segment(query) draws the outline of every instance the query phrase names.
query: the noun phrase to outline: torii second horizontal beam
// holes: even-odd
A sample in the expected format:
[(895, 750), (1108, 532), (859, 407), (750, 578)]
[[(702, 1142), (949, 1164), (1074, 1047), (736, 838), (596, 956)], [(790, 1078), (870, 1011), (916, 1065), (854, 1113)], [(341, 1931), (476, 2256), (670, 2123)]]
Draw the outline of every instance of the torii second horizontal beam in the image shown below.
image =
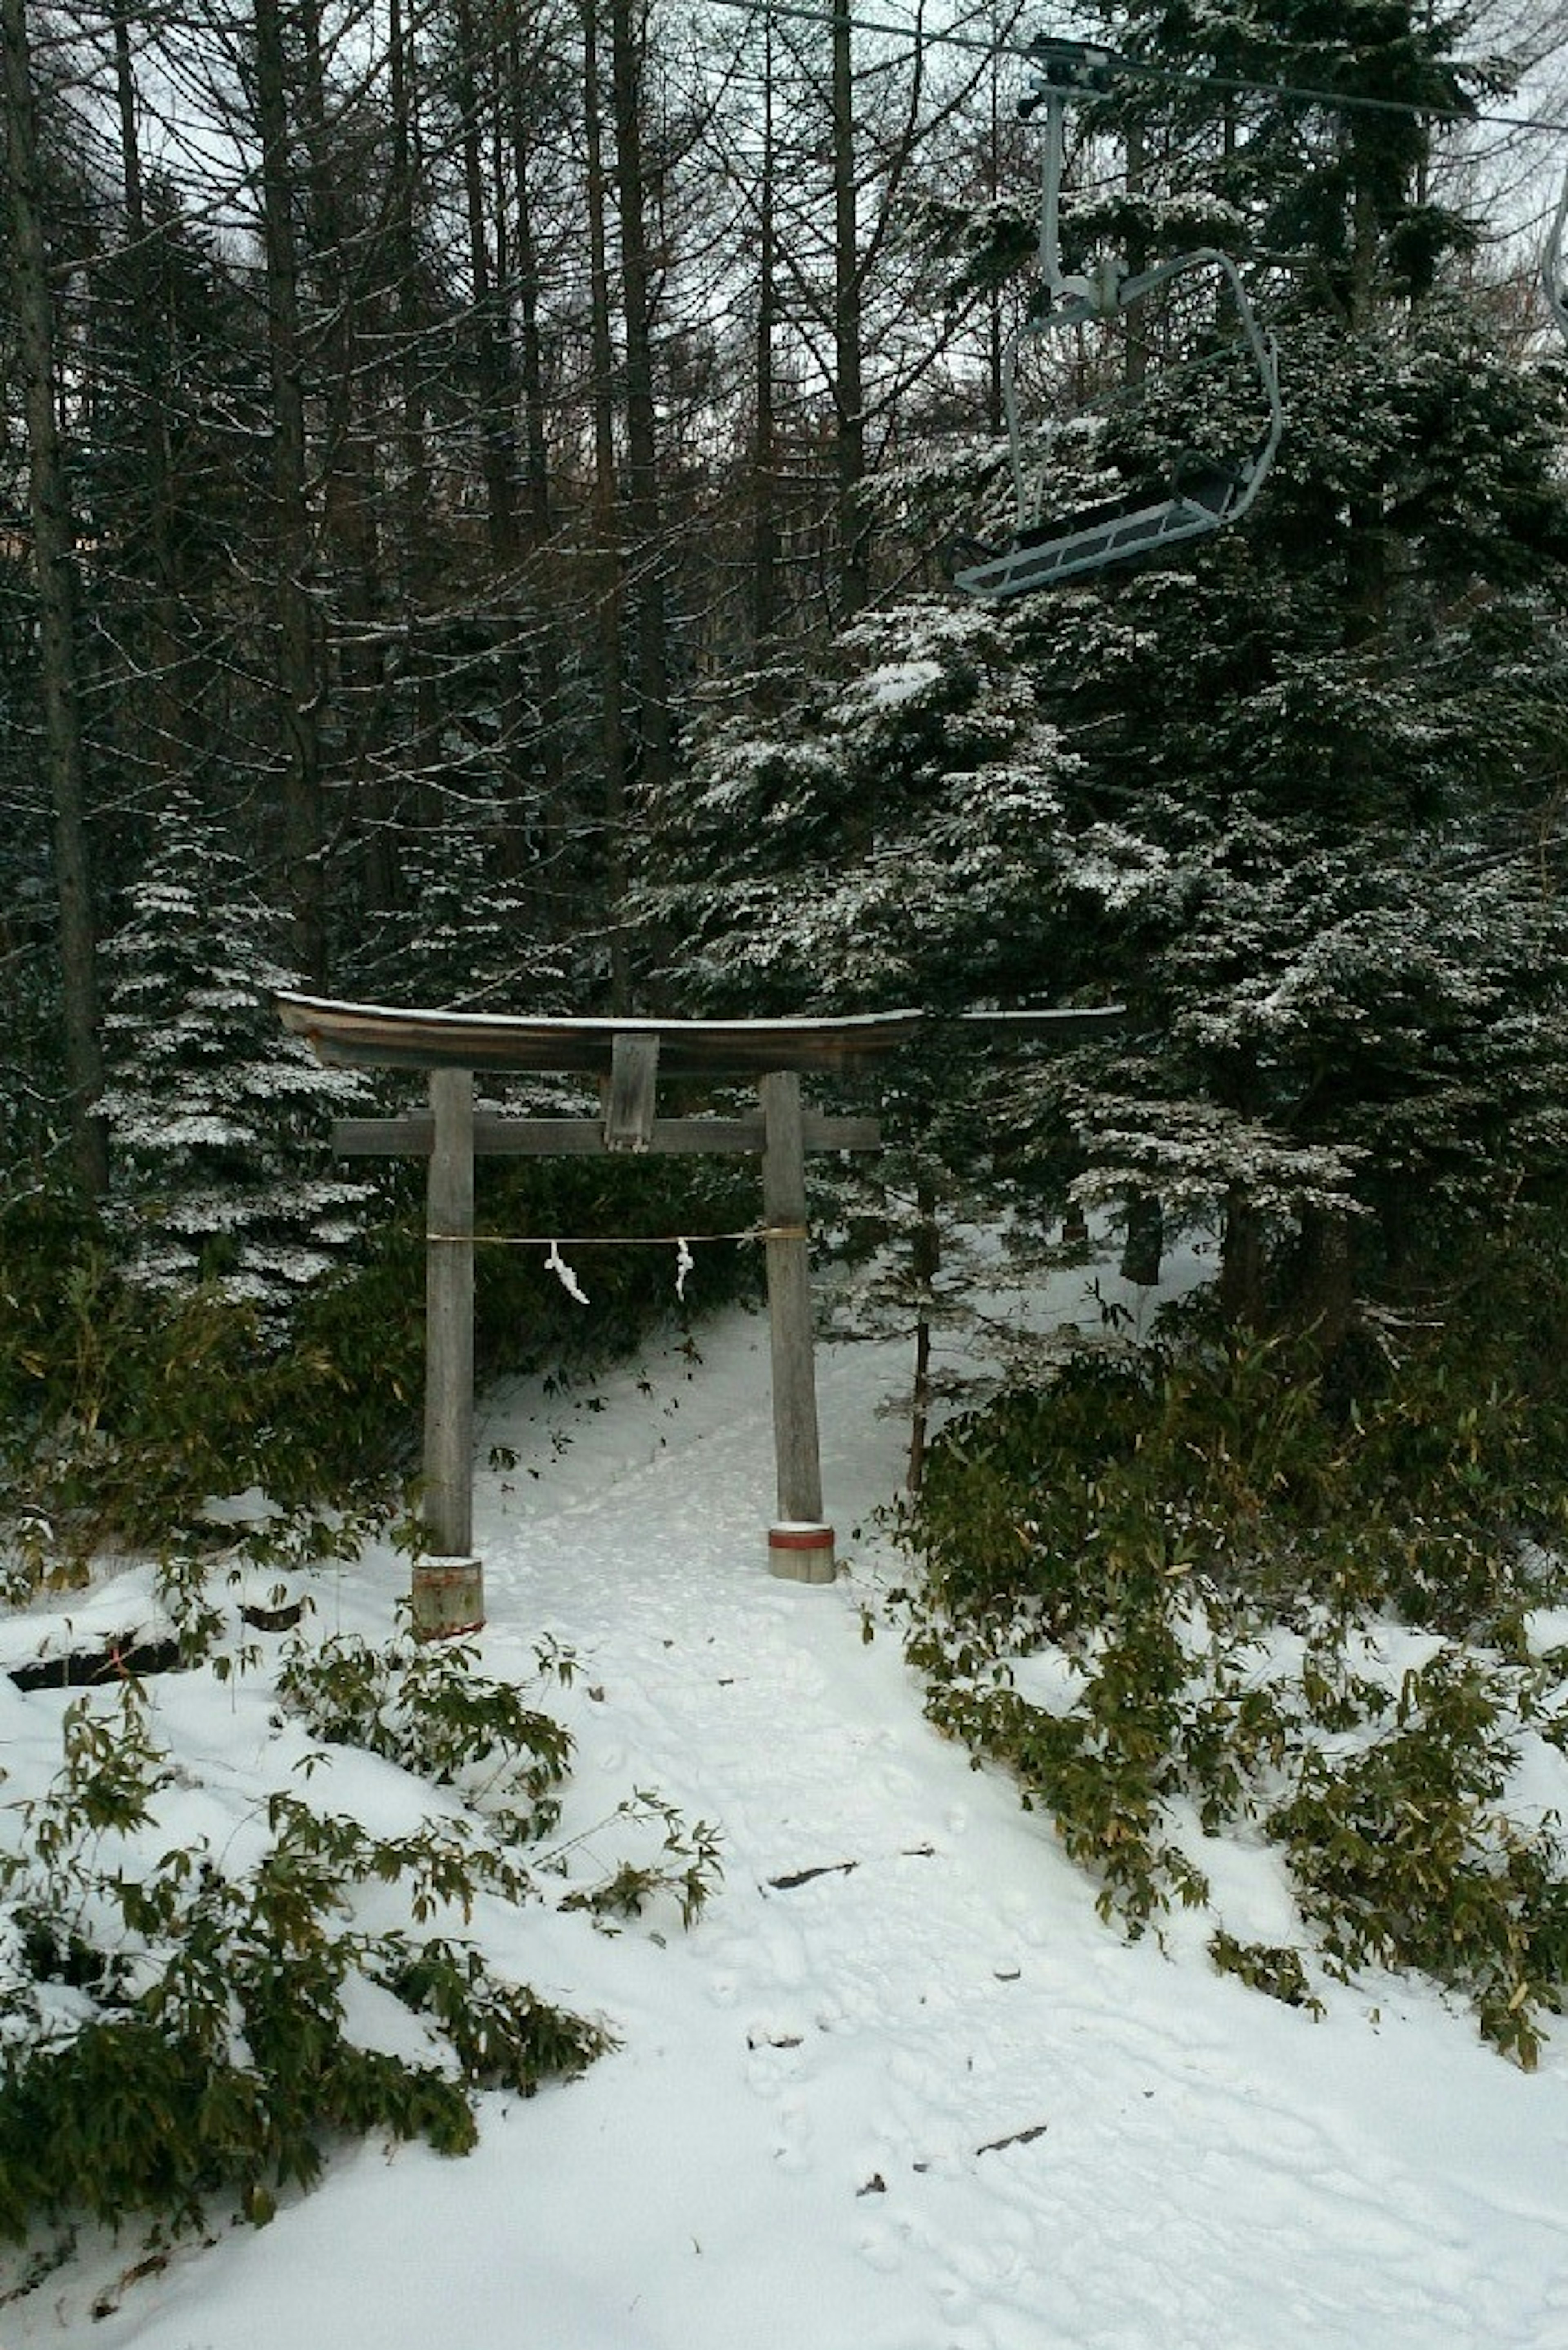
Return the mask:
[[(472, 1120), (472, 1147), (475, 1156), (572, 1156), (601, 1154), (607, 1148), (603, 1123), (595, 1119), (519, 1118), (478, 1110)], [(650, 1154), (705, 1155), (763, 1154), (766, 1144), (763, 1118), (702, 1118), (654, 1119), (647, 1149)], [(341, 1120), (332, 1128), (332, 1148), (344, 1156), (429, 1158), (433, 1146), (434, 1120), (429, 1114), (398, 1118)], [(803, 1118), (805, 1147), (810, 1152), (873, 1151), (881, 1149), (880, 1121), (867, 1117), (828, 1117), (807, 1109)]]

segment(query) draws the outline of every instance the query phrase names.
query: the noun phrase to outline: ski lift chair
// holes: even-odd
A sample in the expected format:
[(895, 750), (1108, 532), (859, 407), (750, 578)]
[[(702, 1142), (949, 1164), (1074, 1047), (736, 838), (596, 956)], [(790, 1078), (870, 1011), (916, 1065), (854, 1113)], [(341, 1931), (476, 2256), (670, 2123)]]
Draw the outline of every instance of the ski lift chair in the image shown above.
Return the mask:
[[(1179, 545), (1199, 540), (1242, 518), (1273, 464), (1283, 425), (1275, 347), (1261, 328), (1233, 259), (1218, 248), (1201, 247), (1131, 276), (1117, 260), (1102, 264), (1093, 276), (1066, 274), (1061, 265), (1059, 218), (1066, 102), (1075, 91), (1103, 88), (1115, 61), (1109, 53), (1077, 44), (1042, 40), (1031, 45), (1042, 68), (1042, 84), (1019, 105), (1025, 117), (1044, 107), (1045, 132), (1040, 260), (1047, 307), (1012, 335), (1003, 352), (1003, 396), (1017, 517), (1011, 543), (999, 549), (971, 539), (956, 543), (950, 579), (961, 591), (975, 598), (1004, 599), (1147, 561)], [(1164, 486), (1089, 504), (1064, 519), (1048, 521), (1038, 515), (1025, 461), (1018, 382), (1020, 356), (1029, 345), (1064, 339), (1087, 322), (1122, 317), (1164, 286), (1204, 272), (1217, 273), (1228, 287), (1262, 395), (1265, 425), (1249, 454), (1233, 466), (1191, 456), (1179, 459)]]
[(1542, 260), (1542, 274), (1546, 300), (1560, 331), (1568, 341), (1568, 271), (1565, 267), (1564, 243), (1568, 229), (1568, 174), (1565, 174), (1563, 187), (1557, 207)]

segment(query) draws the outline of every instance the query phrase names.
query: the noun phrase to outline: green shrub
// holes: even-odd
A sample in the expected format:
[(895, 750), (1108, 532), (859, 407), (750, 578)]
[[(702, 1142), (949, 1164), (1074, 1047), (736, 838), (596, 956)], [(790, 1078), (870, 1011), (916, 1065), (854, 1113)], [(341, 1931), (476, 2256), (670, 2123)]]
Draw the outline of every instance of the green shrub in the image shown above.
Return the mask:
[[(156, 1294), (127, 1284), (86, 1223), (44, 1225), (37, 1217), (16, 1212), (0, 1220), (0, 1280), (7, 1310), (0, 1323), (0, 1534), (23, 1573), (64, 1581), (80, 1577), (96, 1546), (107, 1540), (153, 1551), (201, 1530), (207, 1499), (264, 1484), (283, 1507), (349, 1502), (385, 1482), (397, 1456), (382, 1390), (373, 1404), (354, 1367), (339, 1367), (314, 1344), (289, 1357), (263, 1343), (253, 1309), (206, 1288)], [(418, 1329), (410, 1311), (405, 1336), (384, 1326), (372, 1377), (418, 1396)], [(70, 1252), (54, 1263), (44, 1253), (52, 1238)]]
[[(214, 2198), (235, 2201), (255, 2220), (269, 2216), (279, 2186), (311, 2182), (335, 2137), (377, 2129), (459, 2153), (473, 2142), (472, 2091), (504, 2086), (530, 2095), (543, 2079), (576, 2074), (608, 2043), (607, 2033), (493, 1975), (477, 1947), (421, 1928), (472, 1913), (480, 1892), (514, 1902), (536, 1894), (535, 1881), (473, 1813), (386, 1837), (284, 1792), (266, 1802), (262, 1855), (237, 1870), (204, 1845), (159, 1850), (158, 1798), (175, 1768), (154, 1739), (139, 1685), (128, 1681), (109, 1700), (84, 1697), (65, 1712), (63, 1768), (46, 1795), (11, 1807), (0, 1865), (0, 2233), (22, 2240), (36, 2224), (85, 2215), (114, 2224), (136, 2211), (193, 2226)], [(289, 1701), (340, 1731), (369, 1724), (365, 1742), (453, 1786), (473, 1764), (497, 1765), (529, 1795), (563, 1776), (570, 1749), (565, 1731), (520, 1706), (515, 1690), (481, 1681), (461, 1653), (378, 1658), (336, 1643), (317, 1660), (296, 1657)], [(431, 2056), (422, 2064), (358, 2044), (345, 2021), (350, 1979), (372, 1985), (427, 2022)], [(361, 1894), (373, 1886), (397, 1893), (411, 1927), (366, 1924)], [(508, 1834), (519, 1828), (517, 1812), (499, 1806)]]
[[(483, 1898), (517, 1904), (542, 1898), (612, 1831), (651, 1829), (658, 1845), (646, 1857), (620, 1857), (558, 1902), (604, 1921), (638, 1916), (662, 1894), (690, 1926), (721, 1878), (716, 1834), (645, 1790), (553, 1851), (537, 1849), (571, 1760), (569, 1733), (514, 1686), (483, 1678), (469, 1648), (339, 1638), (312, 1651), (296, 1640), (278, 1674), (279, 1701), (323, 1742), (303, 1758), (307, 1787), (332, 1743), (354, 1743), (448, 1791), (439, 1817), (383, 1835), (286, 1787), (258, 1799), (246, 1837), (171, 1846), (159, 1820), (161, 1793), (189, 1775), (154, 1735), (145, 1694), (134, 1680), (81, 1697), (64, 1712), (62, 1767), (44, 1794), (0, 1809), (0, 2238), (144, 2212), (173, 2226), (197, 2226), (213, 2203), (234, 2203), (258, 2222), (271, 2216), (280, 2187), (311, 2183), (336, 2137), (375, 2130), (460, 2154), (474, 2142), (474, 2092), (497, 2088), (530, 2095), (546, 2079), (573, 2077), (611, 2043), (609, 2032), (497, 1975), (466, 1934)], [(359, 2044), (347, 2019), (373, 2013), (377, 1997), (421, 2019), (431, 2052), (424, 2062)], [(571, 1654), (546, 1641), (537, 1650), (541, 1676), (570, 1680)]]
[(1269, 1816), (1269, 1831), (1287, 1851), (1299, 1899), (1329, 1962), (1343, 1973), (1369, 1963), (1417, 1970), (1471, 1998), (1485, 2036), (1530, 2068), (1540, 2048), (1539, 2012), (1561, 2012), (1568, 1984), (1568, 1894), (1560, 1840), (1543, 1828), (1523, 1829), (1501, 1807), (1515, 1756), (1509, 1736), (1514, 1693), (1505, 1675), (1449, 1649), (1405, 1679), (1395, 1731), (1353, 1758), (1333, 1760), (1314, 1747), (1303, 1755), (1294, 1793)]
[[(1178, 1805), (1189, 1805), (1206, 1835), (1250, 1822), (1280, 1843), (1319, 1948), (1342, 1972), (1373, 1962), (1419, 1969), (1471, 1999), (1486, 2038), (1528, 2064), (1568, 1980), (1568, 1889), (1555, 1837), (1510, 1818), (1506, 1781), (1521, 1721), (1560, 1743), (1566, 1654), (1532, 1660), (1525, 1640), (1528, 1611), (1568, 1596), (1568, 1574), (1552, 1544), (1562, 1524), (1563, 1405), (1532, 1361), (1511, 1381), (1483, 1288), (1464, 1291), (1488, 1326), (1472, 1347), (1459, 1320), (1400, 1350), (1367, 1342), (1324, 1360), (1309, 1344), (1220, 1332), (1201, 1306), (1146, 1348), (1085, 1349), (1039, 1388), (1014, 1391), (954, 1422), (931, 1449), (921, 1494), (900, 1516), (900, 1535), (923, 1569), (908, 1636), (937, 1723), (1016, 1774), (1024, 1802), (1047, 1808), (1069, 1854), (1096, 1875), (1100, 1909), (1137, 1933), (1168, 1903), (1207, 1900), (1205, 1877), (1171, 1829)], [(1357, 1630), (1394, 1622), (1441, 1634), (1447, 1645), (1397, 1695), (1367, 1669)], [(1045, 1643), (1069, 1666), (1070, 1700), (1044, 1708), (1020, 1694), (1010, 1659)], [(1217, 1962), (1268, 1989), (1271, 1963), (1220, 1930)], [(1568, 1338), (1568, 1287), (1552, 1255), (1540, 1301)]]
[[(681, 1813), (650, 1790), (639, 1790), (618, 1808), (615, 1823), (653, 1828), (658, 1835), (657, 1847), (648, 1859), (619, 1859), (594, 1882), (576, 1888), (560, 1900), (562, 1911), (584, 1910), (608, 1930), (608, 1920), (640, 1918), (660, 1896), (671, 1900), (684, 1928), (690, 1929), (701, 1915), (722, 1877), (718, 1829), (704, 1820), (689, 1825)], [(565, 1849), (551, 1857), (556, 1866), (565, 1859)], [(596, 1839), (591, 1836), (576, 1840), (579, 1845)]]
[[(279, 1670), (279, 1695), (325, 1743), (360, 1746), (441, 1785), (458, 1785), (466, 1799), (514, 1840), (530, 1840), (554, 1826), (559, 1813), (554, 1794), (567, 1774), (572, 1751), (571, 1736), (553, 1717), (528, 1705), (517, 1687), (480, 1678), (472, 1669), (477, 1651), (461, 1643), (406, 1641), (378, 1649), (356, 1636), (344, 1636), (314, 1647), (296, 1641)], [(571, 1664), (552, 1654), (549, 1669), (570, 1677)]]
[(1318, 2017), (1325, 2012), (1324, 2003), (1312, 1992), (1300, 1952), (1287, 1946), (1244, 1943), (1221, 1929), (1211, 1937), (1208, 1949), (1217, 1970), (1235, 1975), (1238, 1979), (1288, 2005), (1302, 2007)]

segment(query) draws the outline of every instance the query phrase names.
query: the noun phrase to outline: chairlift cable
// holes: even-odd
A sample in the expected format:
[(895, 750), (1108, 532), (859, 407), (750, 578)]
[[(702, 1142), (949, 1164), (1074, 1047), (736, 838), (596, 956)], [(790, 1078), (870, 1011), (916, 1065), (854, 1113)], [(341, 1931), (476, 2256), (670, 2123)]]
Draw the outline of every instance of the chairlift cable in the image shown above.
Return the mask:
[[(1462, 126), (1474, 124), (1516, 130), (1538, 131), (1558, 139), (1568, 139), (1568, 122), (1532, 116), (1376, 97), (1305, 85), (1185, 70), (1113, 54), (1116, 74), (1127, 78), (1173, 86), (1188, 91), (1210, 90), (1220, 95), (1252, 95), (1318, 105), (1333, 110), (1381, 113)], [(1031, 47), (968, 34), (938, 31), (856, 16), (849, 18), (851, 31), (904, 41), (918, 48), (949, 47), (993, 57), (1029, 62)], [(707, 0), (707, 5), (747, 15), (806, 24), (827, 29), (841, 19), (842, 15), (800, 5), (800, 0)]]

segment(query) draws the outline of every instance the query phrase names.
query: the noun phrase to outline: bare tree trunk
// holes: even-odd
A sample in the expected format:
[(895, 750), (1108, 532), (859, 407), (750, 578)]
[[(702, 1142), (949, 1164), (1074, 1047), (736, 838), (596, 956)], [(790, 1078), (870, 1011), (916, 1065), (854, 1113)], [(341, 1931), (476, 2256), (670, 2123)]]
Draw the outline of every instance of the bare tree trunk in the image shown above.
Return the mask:
[(103, 1077), (79, 688), (77, 664), (72, 536), (55, 407), (54, 327), (39, 200), (34, 93), (25, 0), (0, 0), (4, 85), (5, 177), (11, 220), (13, 294), (23, 377), (29, 469), (29, 508), (38, 600), (38, 654), (44, 723), (44, 748), (53, 803), (56, 886), (60, 928), (64, 1039), (74, 1159), (78, 1180), (91, 1197), (102, 1196), (108, 1182), (107, 1142), (95, 1108)]
[(1262, 1220), (1241, 1185), (1232, 1185), (1227, 1194), (1221, 1247), (1219, 1294), (1224, 1317), (1232, 1326), (1259, 1328), (1263, 1319), (1264, 1236)]
[[(1126, 135), (1126, 182), (1130, 214), (1136, 219), (1138, 201), (1144, 192), (1147, 163), (1144, 125), (1135, 117), (1128, 124)], [(1151, 328), (1146, 311), (1144, 323), (1129, 323), (1125, 348), (1125, 374), (1127, 384), (1135, 389), (1144, 383), (1147, 373)], [(1129, 270), (1137, 276), (1147, 265), (1148, 253), (1141, 233), (1129, 240), (1126, 257)]]
[[(1006, 426), (1003, 359), (1005, 341), (1002, 288), (994, 282), (990, 286), (986, 297), (986, 422), (992, 436), (1000, 437)], [(986, 156), (985, 192), (992, 207), (998, 203), (1002, 185), (1000, 77), (998, 62), (992, 61), (988, 72), (989, 124)], [(993, 20), (993, 38), (997, 30)]]
[(289, 157), (289, 120), (281, 0), (253, 0), (257, 126), (262, 150), (263, 227), (273, 409), (272, 469), (275, 579), (278, 626), (276, 680), (284, 738), (283, 802), (285, 861), (291, 908), (293, 961), (309, 985), (325, 990), (327, 978), (324, 801), (319, 714), (321, 685), (311, 584), (314, 549), (307, 489), (307, 446), (295, 215), (296, 187)]
[(337, 687), (348, 728), (343, 780), (352, 791), (352, 817), (357, 836), (369, 849), (360, 861), (370, 910), (383, 910), (391, 901), (389, 869), (377, 847), (380, 836), (374, 794), (364, 792), (364, 777), (375, 770), (379, 733), (384, 719), (384, 664), (379, 628), (382, 602), (374, 431), (363, 412), (369, 391), (358, 266), (354, 257), (361, 220), (341, 187), (345, 157), (341, 133), (330, 120), (321, 32), (321, 0), (302, 0), (305, 65), (305, 133), (307, 151), (311, 244), (326, 316), (324, 379), (323, 524), (332, 570), (341, 580), (335, 625)]
[[(322, 528), (335, 593), (333, 608), (322, 614), (318, 639), (323, 668), (333, 665), (344, 745), (340, 764), (366, 910), (373, 916), (396, 905), (398, 893), (381, 754), (387, 721), (388, 661), (381, 625), (385, 603), (382, 534), (379, 507), (378, 370), (369, 364), (364, 263), (358, 256), (366, 234), (365, 207), (344, 190), (344, 133), (332, 118), (323, 53), (321, 0), (300, 0), (305, 57), (304, 114), (312, 255), (324, 313), (322, 385)], [(403, 192), (395, 161), (389, 250), (401, 261), (396, 207)], [(389, 35), (396, 54), (398, 26), (395, 0)]]
[[(549, 463), (543, 346), (539, 320), (540, 276), (534, 229), (529, 148), (524, 112), (526, 85), (517, 9), (514, 0), (507, 17), (513, 192), (515, 207), (515, 261), (524, 422), (524, 486), (531, 547), (536, 567), (542, 561), (554, 529)], [(565, 853), (566, 784), (558, 626), (556, 615), (536, 587), (535, 593), (545, 875), (539, 903), (541, 927), (546, 936), (560, 935), (565, 894), (559, 876)]]
[(485, 187), (481, 136), (480, 97), (475, 68), (476, 35), (470, 0), (456, 0), (457, 51), (453, 61), (462, 125), (462, 152), (479, 399), (482, 456), (491, 548), (503, 564), (514, 562), (517, 550), (513, 428), (504, 307), (493, 284), (486, 230)]
[(1129, 1193), (1126, 1205), (1126, 1235), (1119, 1268), (1122, 1277), (1135, 1285), (1148, 1287), (1158, 1285), (1164, 1245), (1164, 1221), (1159, 1197), (1142, 1190)]
[(763, 99), (763, 120), (759, 217), (758, 300), (755, 348), (754, 431), (752, 466), (753, 526), (753, 633), (758, 650), (767, 647), (777, 633), (781, 608), (776, 423), (774, 345), (777, 311), (775, 195), (775, 154), (773, 31), (771, 16), (765, 20)]
[(933, 1286), (941, 1263), (941, 1241), (936, 1187), (929, 1176), (923, 1173), (917, 1178), (917, 1220), (911, 1246), (911, 1268), (916, 1310), (915, 1351), (910, 1423), (910, 1440), (906, 1471), (906, 1488), (912, 1496), (920, 1492), (929, 1441), (932, 1391), (931, 1370), (934, 1300)]
[(171, 536), (169, 454), (158, 374), (158, 344), (142, 324), (154, 308), (156, 256), (146, 213), (138, 127), (129, 0), (116, 0), (112, 25), (129, 281), (126, 294), (138, 314), (131, 321), (132, 364), (140, 421), (147, 548), (152, 586), (146, 627), (149, 698), (145, 715), (152, 764), (165, 777), (181, 772), (190, 764), (182, 748), (187, 729), (179, 693), (180, 638), (177, 566)]
[[(431, 661), (421, 638), (423, 623), (431, 603), (435, 566), (431, 524), (432, 499), (421, 343), (423, 315), (418, 291), (418, 241), (416, 228), (418, 95), (413, 72), (415, 58), (411, 27), (404, 22), (400, 0), (389, 0), (389, 43), (392, 180), (390, 215), (396, 291), (394, 307), (399, 347), (400, 453), (402, 484), (398, 507), (401, 546), (400, 587), (407, 633), (405, 660), (413, 686), (415, 738), (422, 758), (436, 737), (441, 716)], [(375, 885), (396, 896), (391, 859), (383, 847), (371, 847), (371, 856), (381, 867)], [(437, 821), (428, 781), (419, 795), (421, 821)]]
[[(516, 482), (515, 418), (509, 322), (504, 288), (504, 230), (497, 212), (494, 273), (488, 244), (479, 60), (483, 54), (470, 0), (457, 0), (457, 91), (462, 118), (462, 144), (488, 540), (498, 581), (497, 666), (500, 706), (500, 756), (510, 862), (517, 871), (525, 864), (526, 806), (532, 786), (524, 748), (527, 710), (518, 603), (522, 554)], [(493, 140), (500, 139), (499, 99), (493, 86), (486, 86)]]
[(1293, 1309), (1298, 1321), (1313, 1334), (1324, 1353), (1330, 1353), (1342, 1345), (1355, 1319), (1353, 1255), (1349, 1217), (1330, 1210), (1312, 1210), (1303, 1218), (1298, 1251), (1299, 1270)]
[(591, 348), (594, 390), (596, 587), (596, 613), (600, 679), (600, 723), (611, 1010), (630, 1010), (629, 961), (622, 912), (628, 880), (626, 837), (627, 753), (621, 662), (621, 568), (616, 473), (614, 384), (606, 226), (607, 188), (598, 113), (597, 0), (584, 0), (587, 156), (590, 242)]
[(652, 278), (648, 244), (641, 114), (642, 34), (633, 19), (634, 0), (609, 0), (613, 114), (620, 232), (625, 347), (625, 410), (628, 463), (628, 553), (634, 581), (641, 783), (655, 796), (670, 781), (672, 744), (668, 667), (666, 557), (661, 537), (659, 461), (651, 332)]
[(866, 470), (861, 285), (850, 0), (834, 0), (832, 25), (832, 95), (835, 227), (835, 305), (834, 309), (838, 619), (849, 621), (863, 608), (869, 598), (868, 531), (860, 498)]

